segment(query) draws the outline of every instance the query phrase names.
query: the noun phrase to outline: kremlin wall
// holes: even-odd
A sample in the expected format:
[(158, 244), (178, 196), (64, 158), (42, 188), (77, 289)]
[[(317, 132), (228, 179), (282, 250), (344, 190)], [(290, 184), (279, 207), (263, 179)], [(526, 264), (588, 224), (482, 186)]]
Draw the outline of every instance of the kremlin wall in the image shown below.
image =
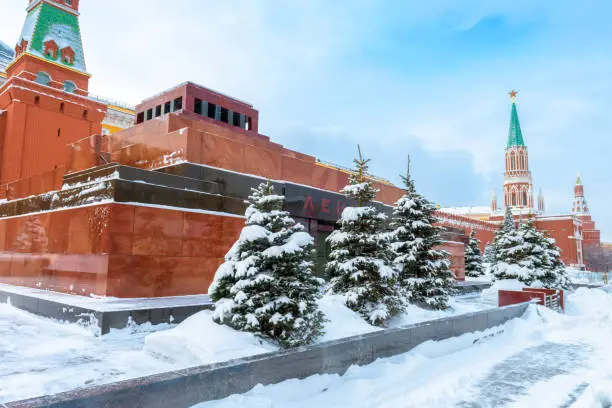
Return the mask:
[[(133, 107), (89, 94), (89, 81), (80, 34), (78, 0), (31, 0), (27, 5), (26, 23), (14, 50), (0, 45), (0, 282), (84, 295), (114, 296), (124, 298), (172, 296), (205, 293), (216, 270), (243, 227), (244, 201), (253, 186), (268, 178), (285, 197), (287, 210), (316, 238), (316, 271), (321, 272), (329, 251), (326, 241), (344, 207), (353, 203), (337, 192), (347, 183), (350, 171), (286, 148), (259, 132), (259, 113), (251, 104), (187, 81)], [(469, 231), (475, 231), (483, 247), (493, 239), (502, 220), (505, 206), (511, 207), (517, 221), (534, 217), (536, 226), (557, 240), (565, 265), (598, 270), (602, 251), (598, 229), (590, 217), (580, 177), (576, 182), (573, 212), (567, 215), (546, 214), (541, 193), (535, 208), (527, 147), (523, 139), (513, 91), (509, 137), (505, 152), (504, 200), (499, 208), (494, 194), (489, 208), (478, 212), (462, 209), (440, 209), (437, 213), (457, 279), (464, 279), (464, 249)], [(385, 179), (369, 176), (379, 191), (375, 205), (387, 213), (404, 191)]]

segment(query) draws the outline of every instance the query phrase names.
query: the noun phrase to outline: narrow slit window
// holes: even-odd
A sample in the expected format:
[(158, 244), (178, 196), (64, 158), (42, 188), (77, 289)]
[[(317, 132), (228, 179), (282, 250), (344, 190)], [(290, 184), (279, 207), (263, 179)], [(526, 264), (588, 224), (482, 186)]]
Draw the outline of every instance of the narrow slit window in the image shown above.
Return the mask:
[(174, 99), (174, 111), (182, 110), (182, 97), (181, 97)]
[(209, 103), (208, 106), (207, 118), (215, 119), (216, 109), (216, 105), (212, 103)]
[(221, 107), (221, 112), (220, 121), (221, 121), (225, 123), (229, 123), (229, 110), (226, 108)]

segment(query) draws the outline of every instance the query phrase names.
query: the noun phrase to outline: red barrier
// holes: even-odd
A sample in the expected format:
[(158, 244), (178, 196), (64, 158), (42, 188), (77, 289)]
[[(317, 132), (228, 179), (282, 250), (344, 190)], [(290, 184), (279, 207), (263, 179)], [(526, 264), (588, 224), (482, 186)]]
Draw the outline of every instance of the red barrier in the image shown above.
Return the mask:
[(501, 307), (514, 304), (530, 301), (537, 298), (539, 304), (544, 305), (545, 303), (545, 298), (546, 294), (543, 292), (531, 292), (507, 290), (499, 290), (498, 306)]
[(559, 296), (559, 304), (561, 309), (564, 310), (564, 291), (559, 289), (549, 289), (529, 288), (523, 288), (523, 291), (530, 292), (544, 292), (547, 296), (555, 295), (555, 294)]
[(529, 301), (536, 299), (539, 304), (556, 309), (555, 296), (558, 296), (558, 305), (561, 310), (564, 310), (564, 293), (562, 290), (550, 289), (528, 288), (524, 288), (520, 291), (510, 290), (499, 290), (498, 295), (498, 306), (500, 307)]

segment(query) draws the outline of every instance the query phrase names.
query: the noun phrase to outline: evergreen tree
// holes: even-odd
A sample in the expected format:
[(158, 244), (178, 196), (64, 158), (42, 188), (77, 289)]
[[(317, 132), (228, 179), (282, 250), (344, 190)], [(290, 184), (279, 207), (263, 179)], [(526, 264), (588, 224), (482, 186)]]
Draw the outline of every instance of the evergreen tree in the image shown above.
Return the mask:
[(492, 268), (493, 275), (495, 279), (517, 279), (529, 285), (531, 281), (531, 276), (519, 266), (519, 261), (521, 260), (523, 248), (523, 239), (514, 225), (514, 219), (510, 207), (507, 206), (503, 225), (496, 235), (494, 242), (495, 253), (496, 255), (495, 263)]
[(484, 261), (490, 265), (491, 265), (495, 264), (496, 260), (496, 249), (494, 241), (486, 245), (484, 253)]
[(480, 247), (480, 242), (475, 236), (474, 230), (472, 230), (469, 237), (469, 242), (465, 249), (465, 266), (466, 276), (471, 277), (479, 277), (485, 275), (483, 263), (483, 258), (481, 254)]
[(251, 194), (246, 212), (246, 225), (241, 232), (239, 239), (226, 255), (226, 261), (219, 267), (208, 293), (215, 302), (215, 321), (242, 331), (252, 332), (277, 342), (283, 347), (292, 347), (310, 343), (322, 333), (324, 317), (317, 307), (322, 281), (311, 274), (312, 262), (313, 238), (283, 210), (284, 197), (274, 194), (272, 185), (268, 182), (260, 184)]
[(519, 228), (519, 233), (523, 240), (523, 245), (520, 255), (520, 260), (518, 264), (529, 271), (531, 276), (529, 279), (525, 279), (526, 283), (533, 285), (550, 288), (569, 289), (569, 279), (566, 274), (565, 269), (560, 259), (560, 249), (555, 245), (555, 241), (536, 229), (531, 219)]
[(437, 248), (442, 242), (440, 234), (443, 228), (433, 225), (437, 222), (434, 216), (435, 205), (416, 192), (413, 181), (409, 177), (403, 177), (407, 192), (395, 203), (391, 226), (393, 230), (391, 247), (394, 253), (394, 264), (399, 273), (398, 278), (398, 284), (405, 299), (420, 306), (433, 309), (447, 309), (449, 305), (449, 299), (453, 292), (453, 274), (449, 268), (450, 264), (448, 253)]
[(391, 317), (401, 311), (402, 307), (401, 297), (395, 284), (396, 273), (391, 264), (392, 255), (388, 248), (388, 236), (382, 230), (387, 217), (368, 203), (375, 198), (377, 191), (366, 177), (369, 160), (364, 160), (359, 149), (359, 158), (354, 160), (356, 169), (349, 178), (349, 184), (341, 190), (347, 197), (356, 201), (357, 207), (345, 207), (338, 222), (340, 228), (334, 231), (327, 239), (331, 247), (330, 259), (326, 266), (326, 271), (330, 278), (329, 292), (344, 295), (347, 306), (360, 314), (371, 324), (381, 326)]

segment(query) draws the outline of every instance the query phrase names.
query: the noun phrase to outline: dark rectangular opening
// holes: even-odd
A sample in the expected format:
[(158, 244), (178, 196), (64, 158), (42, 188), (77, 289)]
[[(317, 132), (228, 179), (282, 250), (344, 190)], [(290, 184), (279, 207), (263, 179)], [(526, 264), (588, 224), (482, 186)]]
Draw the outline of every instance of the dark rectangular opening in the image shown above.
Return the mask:
[(247, 117), (246, 124), (246, 130), (252, 130), (252, 119), (251, 117)]
[(208, 106), (207, 118), (215, 119), (216, 107), (216, 105), (212, 103), (209, 103)]
[(151, 120), (153, 117), (153, 109), (151, 108), (146, 111), (146, 120)]
[(233, 112), (233, 119), (232, 124), (239, 127), (240, 125), (240, 117), (241, 117), (240, 113), (236, 112)]
[(161, 116), (162, 112), (162, 108), (161, 105), (157, 105), (159, 106), (156, 106), (155, 111), (155, 117), (157, 117)]
[(164, 114), (167, 114), (171, 112), (171, 102), (169, 101), (164, 104)]
[(177, 111), (182, 109), (182, 97), (181, 97), (174, 99), (174, 111)]
[(137, 114), (136, 124), (140, 124), (140, 123), (144, 122), (144, 112), (141, 112)]
[(195, 98), (194, 107), (194, 112), (197, 114), (202, 114), (202, 100), (197, 98)]
[(220, 120), (221, 121), (225, 123), (229, 123), (229, 110), (226, 108), (221, 107), (221, 111)]

